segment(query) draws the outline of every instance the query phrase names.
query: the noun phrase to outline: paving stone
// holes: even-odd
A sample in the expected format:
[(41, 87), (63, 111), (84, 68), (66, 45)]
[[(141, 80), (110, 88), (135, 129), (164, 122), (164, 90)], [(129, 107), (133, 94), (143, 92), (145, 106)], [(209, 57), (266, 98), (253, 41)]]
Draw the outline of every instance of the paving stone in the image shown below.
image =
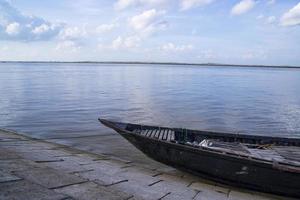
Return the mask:
[(48, 168), (43, 168), (45, 169), (32, 169), (24, 171), (20, 171), (14, 172), (17, 176), (38, 184), (43, 186), (47, 188), (54, 188), (61, 187), (67, 185), (79, 183), (84, 182), (85, 180), (74, 175), (72, 175)]
[(0, 163), (0, 169), (11, 172), (12, 171), (22, 171), (32, 169), (39, 168), (38, 164), (32, 161), (30, 161), (22, 159), (18, 159), (16, 160), (1, 160)]
[(0, 146), (0, 160), (16, 159), (19, 159), (20, 157), (19, 155), (14, 152), (11, 151), (5, 148), (1, 148)]
[(0, 183), (11, 181), (15, 181), (23, 179), (22, 178), (15, 176), (8, 172), (5, 172), (0, 170)]
[(160, 180), (160, 178), (151, 176), (150, 174), (145, 173), (145, 171), (141, 171), (134, 168), (134, 167), (132, 168), (126, 168), (126, 170), (123, 170), (115, 174), (118, 176), (123, 177), (125, 178), (123, 179), (127, 179), (130, 181), (143, 186), (147, 186), (152, 183), (156, 181)]
[(66, 195), (57, 193), (51, 190), (45, 188), (39, 185), (23, 180), (19, 181), (9, 182), (4, 183), (0, 183), (0, 199), (3, 200), (61, 200), (67, 197)]
[(46, 153), (46, 152), (41, 151), (39, 152), (34, 152), (28, 153), (30, 152), (23, 152), (19, 154), (22, 155), (23, 158), (38, 162), (43, 162), (47, 161), (51, 162), (52, 161), (62, 160), (64, 159), (53, 157), (53, 156)]
[(181, 195), (181, 194), (190, 192), (190, 193), (194, 194), (194, 190), (190, 188), (186, 187), (186, 185), (179, 182), (174, 182), (162, 181), (148, 187), (155, 191), (166, 194), (167, 193), (171, 192), (173, 194)]
[(220, 193), (212, 191), (203, 191), (205, 192), (200, 191), (198, 195), (193, 199), (198, 200), (227, 200), (228, 198), (229, 197), (225, 194)]
[[(4, 133), (0, 130), (0, 148), (0, 177), (0, 199), (62, 199), (66, 200), (79, 199), (124, 199), (139, 200), (143, 199), (150, 200), (164, 199), (175, 200), (191, 199), (212, 200), (223, 200), (227, 199), (232, 200), (281, 200), (282, 197), (244, 190), (235, 189), (196, 177), (192, 175), (158, 163), (149, 160), (129, 162), (125, 156), (125, 160), (117, 159), (110, 155), (100, 155), (90, 154), (71, 148), (36, 140), (21, 141), (21, 139), (14, 139), (15, 135), (10, 138), (10, 134)], [(89, 140), (86, 144), (93, 141), (95, 146), (97, 141)], [(82, 139), (76, 139), (79, 143)], [(5, 182), (1, 182), (1, 178)]]
[(80, 173), (79, 172), (79, 176), (89, 180), (92, 181), (96, 182), (100, 185), (111, 185), (125, 180), (127, 179), (121, 176), (117, 176), (112, 174), (110, 175), (109, 175), (104, 172), (100, 170), (96, 169), (95, 171), (91, 171)]
[(61, 162), (51, 162), (41, 163), (40, 165), (47, 167), (53, 168), (54, 169), (63, 171), (67, 173), (72, 173), (76, 172), (90, 170), (95, 168), (89, 166), (83, 165), (81, 165), (77, 163), (73, 162), (69, 160), (66, 160), (65, 157), (63, 157), (61, 158), (65, 161)]
[(62, 157), (64, 159), (68, 161), (69, 161), (79, 164), (91, 164), (96, 163), (95, 160), (95, 158), (85, 154), (75, 154), (74, 156), (70, 156)]
[(91, 200), (124, 200), (130, 198), (131, 195), (118, 191), (109, 189), (105, 187), (102, 187), (94, 183), (90, 182), (86, 183), (80, 184), (78, 184), (61, 188), (59, 189), (55, 189), (54, 191), (61, 193), (66, 194), (74, 198), (74, 199)]
[(184, 177), (182, 177), (175, 175), (163, 173), (164, 174), (162, 174), (156, 177), (160, 177), (158, 178), (165, 181), (174, 182), (179, 182), (185, 185), (186, 186), (187, 186), (195, 182), (195, 181), (199, 179), (197, 179), (193, 178), (195, 179)]
[(101, 160), (97, 162), (93, 162), (85, 166), (87, 166), (92, 167), (96, 169), (98, 170), (96, 171), (102, 171), (100, 172), (104, 173), (108, 175), (111, 175), (116, 174), (122, 171), (125, 171), (121, 168), (122, 166), (123, 165), (119, 165), (114, 162), (114, 161)]
[(143, 186), (131, 181), (127, 181), (129, 182), (125, 182), (118, 184), (116, 184), (109, 187), (114, 189), (123, 191), (127, 193), (132, 194), (137, 198), (149, 200), (155, 200), (159, 199), (167, 193), (168, 192), (162, 191), (158, 191), (148, 186)]
[(193, 192), (187, 191), (189, 192), (186, 192), (179, 194), (170, 193), (170, 194), (163, 198), (163, 200), (191, 200), (196, 197), (196, 196), (198, 193), (197, 191)]

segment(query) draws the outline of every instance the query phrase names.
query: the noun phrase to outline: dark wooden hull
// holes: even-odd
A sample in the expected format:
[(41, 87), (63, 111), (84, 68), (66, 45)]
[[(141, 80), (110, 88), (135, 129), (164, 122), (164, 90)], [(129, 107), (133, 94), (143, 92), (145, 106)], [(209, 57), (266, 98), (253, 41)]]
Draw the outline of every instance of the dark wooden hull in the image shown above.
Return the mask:
[(297, 197), (300, 197), (300, 175), (299, 171), (287, 170), (282, 170), (273, 163), (243, 158), (233, 155), (224, 154), (220, 152), (215, 152), (203, 149), (195, 148), (184, 145), (164, 141), (146, 137), (137, 134), (133, 134), (130, 132), (121, 128), (115, 127), (111, 127), (119, 133), (137, 148), (149, 157), (155, 160), (182, 170), (185, 170), (192, 173), (212, 180), (231, 185), (266, 192), (282, 195)]

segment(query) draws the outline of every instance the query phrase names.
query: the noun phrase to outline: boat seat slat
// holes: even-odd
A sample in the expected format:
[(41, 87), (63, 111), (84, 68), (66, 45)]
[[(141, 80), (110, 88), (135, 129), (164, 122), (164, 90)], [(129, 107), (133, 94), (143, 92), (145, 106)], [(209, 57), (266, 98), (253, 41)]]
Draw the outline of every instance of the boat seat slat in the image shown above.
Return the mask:
[(164, 129), (164, 131), (161, 139), (164, 140), (165, 140), (166, 135), (167, 133), (167, 129)]
[(132, 132), (137, 134), (139, 129), (134, 129)]
[(154, 133), (155, 133), (155, 129), (152, 129), (151, 132), (150, 132), (148, 137), (153, 137)]
[(172, 132), (173, 131), (169, 130), (168, 131), (167, 141), (170, 141), (171, 140), (171, 136)]
[(162, 140), (162, 139), (164, 135), (164, 131), (166, 130), (162, 129), (161, 132), (159, 139)]
[(158, 139), (161, 139), (163, 133), (163, 129), (162, 128), (159, 132)]
[(140, 128), (138, 128), (137, 131), (138, 134), (141, 134), (142, 129)]
[(145, 134), (147, 130), (145, 130), (145, 129), (141, 131), (141, 135), (145, 135)]
[(175, 133), (172, 129), (171, 134), (171, 141), (174, 140), (175, 140)]
[(166, 130), (165, 140), (169, 141), (168, 140), (169, 134), (169, 129)]
[(163, 129), (162, 132), (160, 139), (163, 140), (164, 140), (166, 129)]
[(155, 129), (152, 129), (148, 136), (148, 137), (152, 137), (152, 136), (155, 131)]
[(155, 138), (158, 138), (160, 133), (160, 129), (158, 130), (157, 131), (155, 135)]
[(158, 133), (156, 138), (159, 139), (162, 133), (162, 129), (159, 129)]
[(145, 129), (143, 136), (144, 135), (145, 137), (148, 131), (148, 129)]
[(163, 140), (167, 140), (168, 136), (168, 134), (169, 130), (167, 129), (166, 128), (165, 134)]
[(155, 129), (151, 137), (154, 138), (155, 138), (156, 135), (158, 130), (156, 129)]
[(149, 137), (150, 133), (151, 135), (152, 129), (149, 129), (149, 130), (146, 135), (146, 137)]

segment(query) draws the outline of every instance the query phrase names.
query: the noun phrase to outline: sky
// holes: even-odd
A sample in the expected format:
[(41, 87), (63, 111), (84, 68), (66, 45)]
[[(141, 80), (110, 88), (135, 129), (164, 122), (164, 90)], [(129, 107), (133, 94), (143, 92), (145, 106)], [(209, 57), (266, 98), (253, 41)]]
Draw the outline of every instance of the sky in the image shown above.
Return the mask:
[(163, 62), (216, 63), (276, 65), (293, 65), (300, 66), (300, 0), (229, 0), (225, 1), (217, 0), (42, 0), (0, 0), (0, 60), (13, 61), (130, 61)]

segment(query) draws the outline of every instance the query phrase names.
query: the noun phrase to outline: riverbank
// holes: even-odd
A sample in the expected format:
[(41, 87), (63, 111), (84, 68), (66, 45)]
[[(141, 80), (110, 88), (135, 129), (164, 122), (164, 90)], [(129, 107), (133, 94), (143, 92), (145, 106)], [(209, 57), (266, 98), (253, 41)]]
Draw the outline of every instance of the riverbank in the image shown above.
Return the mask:
[(80, 199), (99, 199), (103, 200), (108, 199), (118, 199), (122, 200), (129, 199), (170, 199), (174, 200), (178, 199), (237, 200), (257, 200), (286, 199), (288, 198), (233, 188), (204, 180), (191, 175), (163, 165), (147, 160), (149, 164), (147, 168), (145, 164), (127, 160), (119, 159), (112, 156), (80, 150), (64, 145), (42, 140), (35, 139), (13, 132), (5, 130), (0, 130), (0, 199), (4, 200), (13, 199), (49, 199), (53, 200)]
[(24, 63), (35, 64), (33, 63), (39, 64), (43, 63), (52, 64), (50, 63), (57, 64), (108, 64), (129, 65), (163, 65), (184, 66), (215, 66), (220, 67), (218, 66), (225, 67), (244, 67), (265, 68), (291, 68), (300, 69), (300, 66), (286, 65), (272, 65), (244, 64), (238, 64), (218, 63), (196, 63), (176, 62), (150, 62), (130, 61), (0, 61), (0, 63)]

